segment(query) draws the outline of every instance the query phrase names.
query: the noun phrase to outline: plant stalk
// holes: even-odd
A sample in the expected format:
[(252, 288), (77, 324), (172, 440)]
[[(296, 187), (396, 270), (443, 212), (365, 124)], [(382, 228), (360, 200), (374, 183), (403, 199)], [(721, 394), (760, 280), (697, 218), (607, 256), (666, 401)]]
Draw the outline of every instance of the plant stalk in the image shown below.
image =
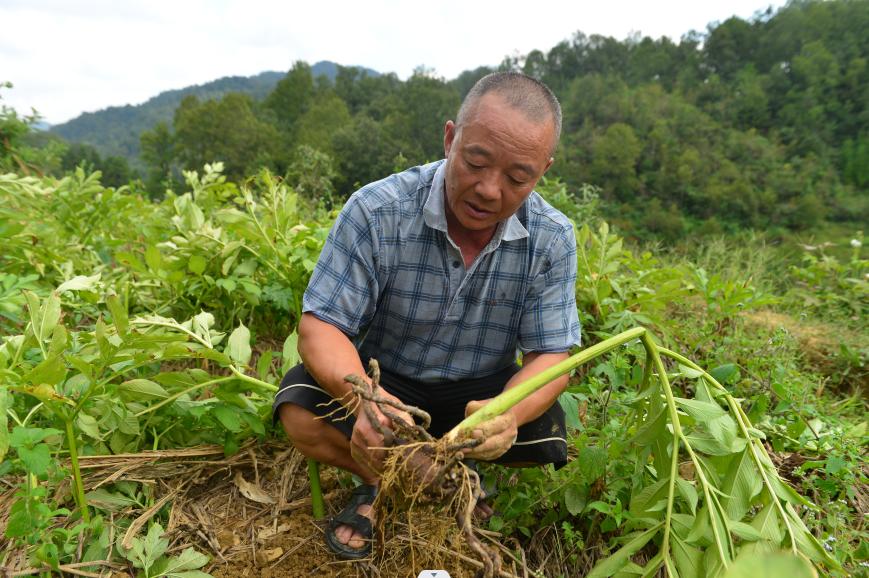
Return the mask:
[(85, 523), (90, 523), (90, 515), (85, 497), (82, 478), (78, 460), (77, 446), (75, 440), (75, 435), (73, 427), (73, 423), (71, 419), (65, 420), (66, 432), (69, 446), (71, 466), (73, 471), (75, 500), (78, 504), (82, 514), (82, 518)]
[(547, 384), (587, 362), (624, 344), (645, 334), (645, 328), (637, 327), (626, 331), (592, 346), (545, 370), (523, 382), (501, 393), (484, 406), (461, 422), (446, 435), (446, 440), (455, 440), (461, 433), (469, 431), (478, 425), (488, 420), (501, 415)]

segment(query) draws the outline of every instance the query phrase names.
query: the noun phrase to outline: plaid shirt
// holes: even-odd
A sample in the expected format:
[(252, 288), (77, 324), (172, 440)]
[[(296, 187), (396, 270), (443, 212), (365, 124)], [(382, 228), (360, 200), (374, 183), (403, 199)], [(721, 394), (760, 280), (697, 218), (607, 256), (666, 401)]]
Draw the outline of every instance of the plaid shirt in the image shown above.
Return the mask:
[(445, 160), (404, 171), (364, 187), (350, 197), (333, 225), (304, 296), (302, 309), (341, 329), (355, 344), (363, 361), (374, 356), (384, 368), (401, 376), (428, 383), (460, 380), (488, 376), (514, 363), (517, 352), (563, 352), (580, 342), (580, 329), (575, 302), (576, 250), (573, 226), (566, 217), (548, 204), (534, 191), (515, 214), (499, 224), (492, 239), (466, 270), (460, 251), (448, 235), (444, 203)]

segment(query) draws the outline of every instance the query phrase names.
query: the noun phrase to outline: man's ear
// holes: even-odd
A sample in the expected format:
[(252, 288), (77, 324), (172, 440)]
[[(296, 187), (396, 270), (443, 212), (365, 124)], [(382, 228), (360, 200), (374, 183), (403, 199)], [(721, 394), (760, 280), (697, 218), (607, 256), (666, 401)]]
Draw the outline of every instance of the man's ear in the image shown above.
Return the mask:
[(554, 157), (550, 157), (544, 169), (543, 174), (545, 175), (552, 165), (554, 161)]
[(444, 156), (447, 157), (449, 156), (452, 146), (454, 140), (458, 129), (455, 124), (452, 120), (448, 120), (445, 124), (444, 131)]

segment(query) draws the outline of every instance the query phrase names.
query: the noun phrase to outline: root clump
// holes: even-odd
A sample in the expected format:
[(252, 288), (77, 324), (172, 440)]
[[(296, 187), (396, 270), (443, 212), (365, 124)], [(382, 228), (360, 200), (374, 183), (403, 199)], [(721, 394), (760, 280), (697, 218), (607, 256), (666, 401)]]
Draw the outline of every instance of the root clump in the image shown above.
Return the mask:
[[(345, 378), (353, 387), (363, 411), (367, 411), (371, 423), (379, 428), (374, 412), (375, 406), (392, 421), (395, 431), (384, 428), (379, 432), (384, 436), (386, 456), (380, 475), (380, 486), (374, 505), (376, 535), (375, 556), (381, 569), (394, 567), (398, 576), (409, 568), (447, 568), (455, 564), (456, 557), (468, 560), (470, 555), (479, 562), (482, 577), (501, 575), (501, 560), (498, 549), (482, 543), (473, 530), (473, 513), (482, 493), (479, 474), (463, 462), (464, 451), (479, 443), (475, 440), (454, 442), (432, 438), (426, 429), (430, 423), (430, 416), (417, 408), (400, 404), (377, 394), (380, 374), (376, 360), (370, 360), (371, 383), (353, 375)], [(419, 423), (409, 424), (396, 414), (395, 409), (413, 415)]]

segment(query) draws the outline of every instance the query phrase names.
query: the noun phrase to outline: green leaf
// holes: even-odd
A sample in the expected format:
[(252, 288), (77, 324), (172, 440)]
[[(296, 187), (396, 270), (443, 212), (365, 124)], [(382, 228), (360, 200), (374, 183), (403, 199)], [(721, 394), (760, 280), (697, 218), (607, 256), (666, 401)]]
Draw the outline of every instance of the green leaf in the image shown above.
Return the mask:
[(27, 471), (39, 476), (45, 475), (51, 462), (50, 449), (45, 443), (39, 443), (31, 447), (26, 446), (17, 448), (19, 458), (22, 460)]
[(41, 362), (30, 371), (23, 375), (22, 379), (26, 382), (36, 385), (47, 384), (53, 387), (60, 383), (64, 380), (67, 371), (64, 363), (61, 357), (60, 356), (50, 357)]
[(145, 261), (152, 273), (157, 273), (162, 267), (162, 256), (157, 246), (149, 245), (145, 252)]
[(7, 409), (11, 404), (12, 399), (6, 386), (0, 386), (0, 463), (3, 463), (4, 458), (9, 448), (9, 442), (8, 419)]
[(723, 499), (723, 506), (729, 519), (737, 521), (741, 520), (750, 509), (754, 499), (761, 491), (763, 487), (763, 480), (751, 456), (751, 449), (747, 447), (741, 453), (733, 457), (728, 468), (721, 487), (721, 491), (730, 497)]
[(817, 574), (812, 566), (805, 560), (791, 553), (779, 552), (741, 556), (730, 566), (723, 578), (756, 578), (761, 576), (766, 577), (809, 578), (817, 578)]
[(14, 427), (9, 439), (11, 447), (18, 449), (22, 447), (32, 446), (40, 442), (49, 437), (64, 434), (61, 430), (50, 428), (36, 428), (18, 426)]
[(658, 524), (650, 529), (636, 535), (628, 542), (613, 554), (599, 561), (591, 571), (587, 574), (586, 578), (608, 578), (620, 570), (630, 561), (630, 557), (634, 555), (648, 543), (660, 530), (662, 524)]
[(119, 493), (109, 491), (103, 488), (99, 488), (85, 494), (86, 500), (89, 505), (99, 509), (113, 512), (117, 512), (126, 508), (139, 505), (134, 499)]
[(606, 450), (595, 446), (584, 446), (580, 451), (577, 459), (579, 463), (579, 470), (585, 479), (589, 483), (593, 482), (604, 475), (608, 458)]
[(730, 529), (733, 534), (745, 541), (757, 541), (762, 539), (762, 536), (760, 532), (752, 526), (743, 522), (735, 521), (730, 521), (729, 524)]
[(227, 406), (218, 406), (214, 408), (213, 413), (216, 418), (225, 428), (233, 432), (238, 432), (241, 428), (241, 423), (237, 414), (239, 410), (234, 409)]
[(667, 420), (667, 413), (665, 405), (661, 404), (656, 413), (645, 421), (628, 444), (632, 445), (645, 446), (660, 439), (666, 426)]
[(100, 278), (100, 272), (92, 276), (88, 276), (78, 275), (60, 285), (55, 291), (59, 294), (68, 291), (93, 290), (96, 288), (96, 285)]
[(699, 499), (697, 491), (693, 484), (686, 480), (680, 477), (676, 477), (676, 485), (680, 494), (688, 504), (692, 514), (696, 514), (696, 507)]
[(695, 379), (704, 375), (703, 371), (700, 371), (681, 364), (680, 363), (679, 368), (680, 374), (690, 379)]
[(752, 527), (756, 529), (763, 539), (772, 542), (777, 547), (780, 545), (784, 537), (778, 512), (774, 503), (771, 502), (766, 504), (762, 510), (755, 516), (751, 523)]
[(676, 567), (681, 578), (705, 578), (702, 565), (703, 559), (703, 551), (697, 547), (689, 545), (675, 534), (672, 534), (672, 552)]
[(188, 264), (188, 269), (195, 274), (200, 275), (204, 272), (207, 266), (207, 262), (205, 258), (200, 255), (194, 255), (189, 258)]
[(192, 572), (208, 563), (209, 557), (191, 548), (187, 548), (177, 557), (173, 557), (169, 559), (166, 565), (162, 570), (162, 575), (171, 578), (194, 578), (198, 576), (209, 576), (202, 572)]
[(154, 399), (164, 399), (169, 396), (168, 392), (160, 385), (148, 379), (133, 379), (121, 383), (118, 387), (119, 391), (128, 394), (127, 397), (131, 399), (144, 398), (145, 400)]
[(676, 397), (674, 399), (677, 405), (686, 413), (700, 422), (708, 422), (728, 415), (721, 407), (714, 403)]
[(229, 338), (225, 351), (238, 366), (246, 367), (251, 357), (250, 336), (249, 330), (241, 323), (232, 333)]
[(113, 323), (117, 330), (119, 335), (126, 335), (129, 331), (129, 322), (127, 312), (122, 304), (117, 294), (111, 294), (106, 299), (106, 303), (110, 313), (111, 313)]
[(729, 382), (737, 377), (739, 372), (738, 367), (734, 364), (725, 364), (712, 369), (709, 373), (717, 382), (723, 385)]
[(100, 440), (102, 439), (97, 422), (95, 418), (83, 412), (80, 412), (77, 417), (76, 421), (76, 425), (82, 432), (95, 439)]
[(282, 373), (285, 374), (300, 362), (300, 358), (298, 352), (298, 335), (295, 331), (288, 335), (283, 345), (282, 354)]
[(565, 504), (570, 514), (576, 516), (582, 513), (586, 506), (587, 500), (587, 488), (584, 486), (578, 487), (575, 485), (570, 485), (565, 492)]

